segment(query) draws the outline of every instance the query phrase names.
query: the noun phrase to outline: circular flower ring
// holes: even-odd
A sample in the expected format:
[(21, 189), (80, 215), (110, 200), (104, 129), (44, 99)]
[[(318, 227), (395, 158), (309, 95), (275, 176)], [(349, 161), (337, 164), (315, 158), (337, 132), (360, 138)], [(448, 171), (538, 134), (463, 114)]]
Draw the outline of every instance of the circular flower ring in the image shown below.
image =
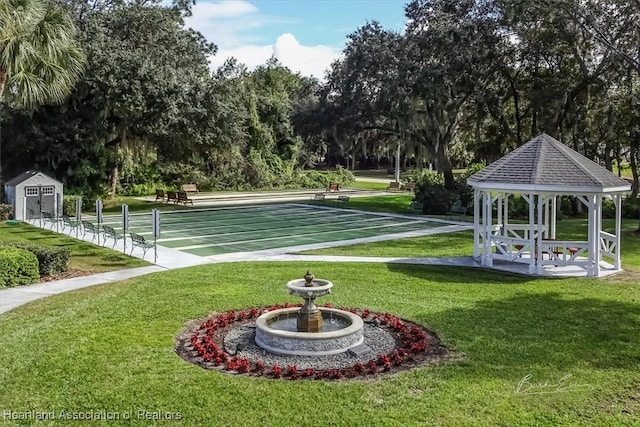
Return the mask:
[[(379, 354), (365, 362), (359, 361), (348, 367), (318, 369), (310, 368), (299, 368), (294, 365), (266, 364), (263, 360), (232, 355), (223, 348), (224, 337), (234, 328), (251, 322), (268, 311), (299, 306), (286, 303), (259, 308), (252, 308), (238, 311), (232, 310), (210, 316), (197, 326), (186, 327), (177, 339), (176, 352), (187, 361), (197, 364), (207, 369), (216, 369), (231, 373), (272, 378), (332, 380), (356, 378), (387, 373), (410, 368), (451, 357), (446, 347), (441, 344), (436, 334), (421, 326), (388, 313), (379, 313), (364, 309), (337, 307), (343, 310), (361, 316), (364, 321), (374, 324), (384, 329), (393, 336), (396, 344), (395, 348), (387, 354)], [(328, 302), (325, 307), (333, 307)]]

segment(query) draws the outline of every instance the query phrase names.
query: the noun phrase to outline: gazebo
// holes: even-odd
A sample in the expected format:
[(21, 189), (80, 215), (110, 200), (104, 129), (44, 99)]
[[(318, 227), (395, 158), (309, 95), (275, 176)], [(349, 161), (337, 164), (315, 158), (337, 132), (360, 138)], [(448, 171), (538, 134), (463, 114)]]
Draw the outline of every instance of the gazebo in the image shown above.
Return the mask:
[[(483, 266), (492, 267), (496, 265), (528, 265), (527, 273), (538, 275), (550, 274), (555, 269), (574, 275), (583, 275), (597, 277), (621, 270), (620, 251), (622, 196), (631, 189), (629, 183), (546, 134), (542, 134), (468, 178), (467, 183), (474, 188), (474, 256)], [(585, 206), (588, 213), (588, 229), (584, 241), (556, 240), (558, 201), (561, 196), (573, 196)], [(509, 199), (519, 194), (528, 205), (528, 222), (509, 223)], [(610, 233), (603, 230), (602, 221), (603, 199), (611, 199), (615, 206), (615, 231)]]

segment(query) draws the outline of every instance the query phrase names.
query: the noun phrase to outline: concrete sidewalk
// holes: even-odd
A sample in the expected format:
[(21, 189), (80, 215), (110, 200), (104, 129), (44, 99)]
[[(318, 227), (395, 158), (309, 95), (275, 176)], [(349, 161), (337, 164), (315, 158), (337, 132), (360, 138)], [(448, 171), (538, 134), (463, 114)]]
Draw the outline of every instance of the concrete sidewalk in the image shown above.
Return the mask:
[[(7, 312), (26, 303), (50, 296), (95, 285), (119, 281), (147, 274), (169, 270), (160, 266), (150, 266), (116, 271), (81, 277), (0, 290), (0, 314)], [(470, 257), (436, 258), (437, 257), (421, 258), (360, 257), (356, 256), (301, 255), (270, 253), (236, 253), (234, 254), (226, 254), (208, 258), (208, 263), (219, 263), (249, 261), (269, 261), (274, 262), (297, 261), (328, 262), (359, 262), (432, 265), (444, 265), (464, 267), (481, 267)]]

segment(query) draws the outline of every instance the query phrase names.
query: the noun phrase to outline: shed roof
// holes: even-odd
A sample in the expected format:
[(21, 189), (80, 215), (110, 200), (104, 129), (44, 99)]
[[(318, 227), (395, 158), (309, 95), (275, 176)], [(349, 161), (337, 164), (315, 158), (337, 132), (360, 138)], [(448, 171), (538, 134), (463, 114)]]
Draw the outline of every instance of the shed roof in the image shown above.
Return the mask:
[(629, 183), (613, 174), (604, 168), (548, 135), (543, 133), (468, 178), (468, 184), (475, 187), (493, 189), (509, 189), (525, 191), (553, 191), (564, 192), (568, 191), (585, 192), (617, 192), (628, 191), (630, 187)]
[(61, 183), (61, 182), (39, 171), (28, 170), (13, 178), (4, 183), (5, 186), (15, 186), (35, 176), (39, 176), (47, 178), (57, 183)]

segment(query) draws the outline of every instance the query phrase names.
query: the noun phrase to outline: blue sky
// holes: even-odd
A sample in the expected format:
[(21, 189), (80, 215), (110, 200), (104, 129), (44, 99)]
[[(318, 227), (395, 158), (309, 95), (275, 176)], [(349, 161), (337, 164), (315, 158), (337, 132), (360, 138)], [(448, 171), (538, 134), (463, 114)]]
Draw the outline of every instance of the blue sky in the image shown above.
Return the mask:
[(193, 9), (193, 15), (185, 24), (199, 31), (219, 48), (218, 54), (210, 59), (213, 68), (221, 65), (228, 57), (233, 56), (251, 68), (264, 63), (271, 55), (275, 55), (282, 63), (294, 71), (322, 78), (324, 71), (340, 54), (345, 45), (347, 35), (368, 21), (377, 20), (386, 28), (401, 31), (404, 26), (404, 6), (406, 2), (401, 0), (221, 0), (209, 1), (199, 0)]

